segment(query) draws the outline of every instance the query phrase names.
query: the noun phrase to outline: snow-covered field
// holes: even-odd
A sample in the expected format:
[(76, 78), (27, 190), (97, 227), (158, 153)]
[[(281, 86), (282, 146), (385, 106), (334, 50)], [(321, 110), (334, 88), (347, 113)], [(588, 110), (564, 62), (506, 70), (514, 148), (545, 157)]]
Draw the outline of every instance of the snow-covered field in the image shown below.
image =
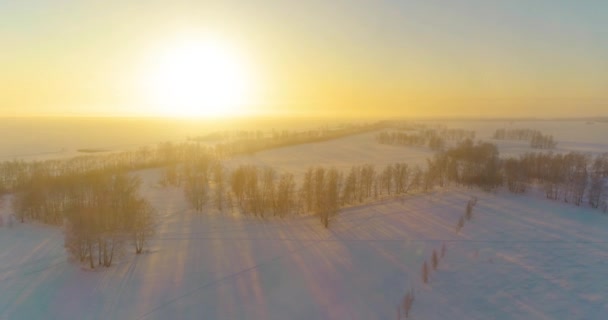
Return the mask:
[[(216, 130), (225, 130), (229, 127), (233, 130), (306, 130), (345, 122), (337, 120), (306, 120), (297, 122), (293, 119), (263, 119), (250, 123), (242, 119), (226, 123), (214, 121), (143, 119), (114, 119), (96, 118), (86, 119), (75, 118), (57, 119), (34, 118), (12, 119), (0, 119), (0, 135), (12, 139), (0, 139), (0, 161), (17, 159), (37, 160), (69, 157), (79, 155), (78, 149), (102, 149), (112, 151), (122, 151), (166, 141), (185, 141), (187, 137), (200, 136)], [(596, 122), (590, 123), (582, 120), (538, 121), (528, 120), (510, 121), (454, 120), (432, 121), (416, 121), (416, 123), (439, 124), (452, 128), (457, 128), (477, 131), (477, 139), (490, 140), (496, 129), (534, 129), (553, 136), (558, 142), (557, 151), (575, 150), (596, 153), (608, 151), (608, 122)], [(498, 144), (503, 154), (520, 154), (531, 150), (527, 142), (507, 141), (493, 141)], [(372, 151), (381, 151), (375, 157), (384, 162), (382, 150), (372, 146)], [(319, 159), (325, 161), (337, 161), (327, 155), (318, 154)], [(340, 145), (338, 151), (346, 147)], [(359, 145), (354, 148), (364, 148)]]
[(280, 172), (290, 172), (296, 174), (301, 174), (310, 166), (317, 166), (334, 167), (340, 170), (348, 170), (354, 165), (373, 164), (379, 169), (389, 164), (404, 162), (411, 166), (416, 165), (425, 166), (427, 158), (431, 158), (434, 154), (430, 149), (423, 147), (404, 147), (379, 144), (375, 138), (377, 131), (349, 136), (339, 139), (322, 142), (292, 146), (260, 152), (249, 156), (240, 156), (226, 161), (226, 166), (235, 167), (241, 164), (252, 164), (261, 167), (271, 167)]
[(509, 121), (497, 121), (445, 121), (444, 124), (451, 128), (462, 128), (470, 130), (475, 130), (477, 133), (476, 138), (496, 143), (500, 151), (502, 156), (518, 155), (526, 152), (539, 151), (530, 148), (528, 141), (500, 141), (491, 139), (495, 131), (500, 128), (509, 129), (532, 129), (541, 131), (544, 134), (552, 135), (558, 143), (554, 152), (563, 152), (576, 151), (586, 153), (595, 154), (608, 152), (608, 122), (590, 122), (582, 120), (531, 120)]
[[(157, 187), (160, 169), (137, 172), (144, 178), (143, 194), (158, 208), (158, 230), (146, 253), (136, 257), (129, 248), (112, 268), (89, 271), (68, 260), (63, 245), (63, 234), (59, 228), (33, 224), (16, 223), (9, 229), (6, 216), (11, 210), (8, 201), (3, 201), (0, 211), (4, 216), (0, 234), (0, 319), (395, 319), (397, 305), (407, 290), (414, 289), (415, 297), (411, 319), (605, 319), (608, 309), (608, 218), (598, 211), (543, 199), (533, 195), (513, 195), (503, 191), (493, 194), (470, 189), (450, 188), (344, 209), (327, 230), (313, 217), (292, 217), (280, 220), (261, 220), (228, 213), (209, 212), (200, 214), (188, 209), (180, 189)], [(372, 163), (379, 167), (396, 161), (421, 165), (431, 153), (424, 149), (376, 145), (372, 133), (331, 141), (272, 150), (231, 160), (231, 164), (252, 163), (297, 173), (312, 165), (334, 166), (343, 169), (357, 164)], [(421, 280), (421, 268), (424, 261), (430, 264), (433, 249), (439, 253), (445, 243), (446, 253), (426, 285)], [(474, 195), (479, 199), (472, 218), (460, 232), (456, 232), (457, 222), (464, 212), (466, 203)], [(585, 149), (583, 138), (572, 137), (573, 144)], [(590, 139), (601, 150), (608, 151), (601, 141)], [(560, 145), (566, 140), (556, 136)]]
[[(327, 231), (312, 217), (265, 221), (223, 213), (198, 214), (187, 210), (179, 190), (150, 187), (143, 190), (160, 211), (158, 234), (145, 254), (136, 257), (129, 252), (112, 268), (87, 272), (66, 260), (61, 231), (51, 227), (18, 224), (0, 229), (0, 318), (13, 319), (387, 319), (394, 319), (396, 306), (407, 289), (414, 288), (416, 297), (412, 313), (414, 319), (603, 319), (608, 309), (608, 218), (594, 211), (532, 197), (453, 189), (345, 209)], [(429, 264), (433, 249), (439, 253), (444, 243), (447, 250), (436, 271), (431, 272), (429, 285), (421, 282), (421, 265), (426, 260)], [(455, 226), (471, 194), (479, 198), (473, 217), (458, 234)], [(152, 170), (144, 173), (152, 182), (157, 172)]]

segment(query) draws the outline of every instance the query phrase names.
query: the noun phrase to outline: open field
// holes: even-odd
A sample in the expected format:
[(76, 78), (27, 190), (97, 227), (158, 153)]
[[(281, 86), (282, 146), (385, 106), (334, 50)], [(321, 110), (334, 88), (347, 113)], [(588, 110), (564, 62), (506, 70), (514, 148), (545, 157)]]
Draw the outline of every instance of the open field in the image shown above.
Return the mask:
[[(120, 151), (135, 149), (141, 146), (151, 145), (165, 141), (185, 141), (187, 137), (196, 137), (232, 126), (241, 130), (303, 130), (321, 126), (344, 123), (338, 120), (315, 120), (303, 121), (306, 125), (297, 122), (293, 119), (262, 119), (255, 121), (234, 120), (228, 123), (203, 121), (144, 119), (97, 119), (93, 118), (81, 119), (47, 119), (26, 118), (22, 119), (1, 119), (0, 134), (14, 138), (0, 140), (0, 161), (17, 159), (36, 160), (71, 157), (79, 155), (78, 149), (98, 149)], [(608, 143), (605, 138), (608, 134), (608, 122), (594, 122), (590, 124), (583, 120), (536, 121), (530, 120), (507, 121), (461, 120), (413, 120), (424, 124), (441, 124), (451, 128), (459, 128), (477, 131), (476, 139), (490, 140), (495, 130), (500, 128), (535, 129), (554, 136), (558, 142), (557, 151), (574, 150), (584, 152), (602, 153), (608, 151)], [(517, 155), (531, 150), (525, 141), (494, 141), (499, 145), (502, 155)], [(385, 153), (377, 153), (375, 158), (381, 158)], [(340, 151), (347, 147), (340, 145), (336, 151)], [(318, 155), (326, 160), (329, 156)], [(354, 148), (364, 148), (362, 144)], [(382, 150), (370, 149), (377, 152)], [(37, 128), (33, 133), (32, 128)]]
[[(451, 187), (343, 209), (327, 230), (323, 228), (316, 217), (304, 216), (265, 220), (214, 210), (198, 213), (188, 208), (181, 189), (158, 186), (161, 168), (135, 172), (143, 178), (142, 194), (157, 210), (157, 233), (144, 254), (135, 257), (131, 248), (110, 268), (90, 271), (67, 259), (61, 228), (15, 222), (9, 229), (6, 216), (11, 212), (8, 196), (3, 201), (4, 226), (0, 227), (0, 319), (161, 319), (172, 318), (239, 319), (396, 319), (396, 307), (407, 290), (414, 289), (415, 297), (411, 319), (602, 319), (608, 311), (608, 290), (604, 281), (608, 276), (608, 217), (595, 210), (547, 200), (535, 194), (515, 195), (503, 191), (488, 193), (472, 189)], [(389, 163), (423, 164), (431, 154), (427, 149), (377, 145), (373, 132), (330, 141), (276, 149), (228, 160), (227, 166), (250, 163), (299, 174), (311, 165), (335, 166), (340, 169), (369, 162), (379, 167)], [(433, 249), (439, 252), (444, 244), (446, 250), (428, 284), (423, 283), (420, 270), (425, 260), (430, 266)], [(471, 195), (479, 198), (472, 217), (458, 233), (457, 224)]]
[[(266, 221), (223, 213), (198, 214), (187, 209), (179, 190), (148, 187), (143, 191), (159, 210), (159, 231), (148, 252), (140, 256), (127, 255), (112, 268), (99, 271), (84, 271), (66, 260), (60, 230), (44, 226), (15, 224), (12, 229), (0, 228), (0, 317), (11, 319), (38, 318), (56, 319), (75, 318), (83, 319), (128, 318), (165, 319), (169, 317), (219, 319), (393, 319), (395, 307), (406, 290), (413, 288), (416, 294), (413, 316), (425, 319), (553, 319), (558, 318), (601, 319), (608, 310), (608, 292), (602, 279), (608, 277), (608, 219), (597, 212), (526, 196), (498, 195), (459, 189), (437, 191), (343, 210), (329, 230), (323, 229), (313, 217)], [(447, 249), (437, 271), (431, 272), (429, 285), (421, 282), (422, 261), (429, 262), (433, 250), (439, 251), (444, 243)], [(473, 217), (458, 234), (455, 226), (471, 194), (480, 198)], [(143, 172), (152, 182), (156, 171)]]

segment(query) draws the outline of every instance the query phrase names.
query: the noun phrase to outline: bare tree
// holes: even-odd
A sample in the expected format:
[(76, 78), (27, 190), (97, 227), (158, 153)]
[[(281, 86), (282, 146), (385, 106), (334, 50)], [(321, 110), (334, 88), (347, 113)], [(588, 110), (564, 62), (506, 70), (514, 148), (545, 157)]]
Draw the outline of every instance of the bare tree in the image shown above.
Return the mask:
[(206, 175), (200, 175), (190, 175), (186, 178), (184, 186), (184, 190), (185, 196), (193, 208), (197, 211), (202, 211), (204, 207), (208, 200), (209, 190), (209, 186), (208, 181)]
[(393, 178), (394, 176), (393, 167), (389, 165), (385, 167), (381, 174), (381, 185), (386, 191), (390, 197), (391, 193), (393, 185)]
[(321, 219), (323, 224), (325, 228), (329, 227), (330, 218), (338, 214), (339, 208), (339, 198), (340, 180), (340, 175), (336, 169), (332, 167), (327, 173), (327, 181), (324, 194), (324, 206), (320, 212)]
[(275, 215), (283, 216), (287, 215), (293, 211), (296, 207), (295, 192), (296, 187), (293, 174), (287, 173), (281, 174), (277, 188), (275, 211)]
[(510, 158), (505, 161), (504, 166), (505, 175), (508, 189), (514, 193), (524, 193), (526, 190), (528, 177), (527, 176), (524, 168), (522, 162), (517, 160), (518, 159)]
[(154, 235), (155, 231), (154, 215), (155, 211), (153, 207), (148, 202), (143, 199), (137, 199), (134, 203), (133, 219), (131, 228), (131, 232), (135, 249), (135, 253), (138, 254), (142, 253), (143, 248), (149, 238)]
[(274, 180), (275, 180), (275, 171), (271, 168), (265, 168), (263, 171), (262, 176), (261, 197), (261, 201), (262, 213), (266, 211), (275, 211), (275, 194), (276, 192)]
[(308, 212), (313, 212), (314, 198), (315, 194), (314, 193), (314, 183), (313, 185), (314, 177), (314, 168), (310, 167), (305, 172), (301, 189), (301, 193), (305, 208), (304, 210)]
[(605, 194), (605, 183), (603, 178), (598, 174), (592, 174), (591, 181), (588, 196), (588, 200), (589, 204), (592, 208), (596, 208), (600, 207), (602, 200), (603, 194)]
[(224, 206), (225, 198), (225, 177), (226, 175), (223, 166), (218, 161), (213, 168), (213, 179), (215, 183), (215, 191), (214, 189), (215, 197), (215, 204), (218, 210), (222, 211)]
[(351, 167), (349, 173), (346, 178), (342, 191), (342, 205), (347, 204), (354, 203), (357, 198), (358, 180), (359, 180), (358, 173), (358, 167)]

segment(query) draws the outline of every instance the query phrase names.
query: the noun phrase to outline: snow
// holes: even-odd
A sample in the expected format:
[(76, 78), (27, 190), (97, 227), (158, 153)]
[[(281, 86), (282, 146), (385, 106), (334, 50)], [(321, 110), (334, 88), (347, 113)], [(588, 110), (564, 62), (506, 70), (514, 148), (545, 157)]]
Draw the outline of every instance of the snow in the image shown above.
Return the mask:
[(476, 138), (494, 143), (498, 146), (501, 156), (517, 156), (526, 152), (543, 151), (538, 149), (531, 149), (528, 141), (493, 140), (492, 137), (495, 131), (500, 128), (509, 129), (529, 129), (538, 130), (545, 134), (552, 135), (557, 143), (557, 148), (551, 151), (563, 153), (574, 151), (593, 154), (603, 153), (608, 152), (608, 141), (604, 138), (608, 136), (608, 122), (591, 122), (584, 120), (529, 120), (507, 121), (481, 121), (477, 120), (465, 121), (458, 121), (454, 120), (440, 122), (451, 128), (461, 128), (477, 131)]
[[(157, 186), (162, 170), (152, 169), (136, 172), (144, 181), (141, 192), (158, 210), (158, 230), (143, 255), (136, 256), (130, 246), (112, 267), (89, 270), (68, 259), (64, 247), (61, 228), (17, 222), (9, 229), (7, 220), (11, 210), (8, 197), (0, 202), (0, 210), (4, 223), (0, 228), (0, 319), (396, 319), (396, 305), (410, 288), (416, 292), (411, 319), (604, 319), (608, 308), (608, 217), (596, 210), (544, 199), (534, 194), (516, 195), (502, 191), (495, 193), (452, 187), (344, 209), (326, 231), (315, 217), (306, 216), (263, 220), (226, 212), (193, 212), (188, 207), (179, 188)], [(253, 164), (275, 168), (280, 172), (302, 173), (309, 165), (345, 168), (371, 162), (378, 170), (386, 164), (398, 162), (423, 165), (432, 154), (428, 149), (377, 145), (372, 132), (335, 140), (270, 150), (228, 160), (226, 165)], [(517, 122), (518, 126), (540, 130), (555, 135), (560, 147), (595, 152), (608, 151), (604, 138), (608, 124)], [(421, 282), (421, 268), (424, 261), (429, 262), (434, 249), (439, 253), (444, 243), (447, 249), (446, 257), (440, 259), (438, 270), (431, 272), (428, 285)], [(479, 198), (472, 219), (457, 233), (456, 226), (471, 195)], [(531, 150), (523, 142), (499, 142), (501, 153), (516, 154)], [(478, 138), (487, 138), (500, 123), (493, 123), (486, 128), (478, 124)], [(452, 123), (449, 127), (470, 129), (466, 123)]]
[[(187, 209), (180, 190), (155, 186), (160, 170), (139, 171), (147, 185), (142, 191), (159, 210), (159, 230), (145, 254), (136, 257), (130, 250), (112, 268), (89, 271), (66, 259), (60, 230), (52, 227), (17, 223), (12, 228), (0, 227), (0, 319), (313, 319), (394, 319), (396, 305), (408, 289), (414, 288), (416, 296), (412, 311), (413, 319), (602, 319), (608, 310), (608, 290), (604, 281), (608, 276), (608, 219), (596, 211), (524, 195), (494, 194), (466, 189), (452, 188), (344, 209), (328, 231), (313, 217), (303, 216), (279, 220), (261, 220), (229, 213), (209, 212), (202, 214)], [(440, 261), (438, 270), (431, 272), (429, 284), (423, 284), (420, 275), (422, 262), (429, 261), (433, 250), (439, 251), (445, 242), (448, 254)], [(456, 224), (472, 194), (479, 199), (472, 218), (458, 234)]]
[(224, 162), (229, 168), (244, 164), (250, 164), (262, 167), (271, 167), (280, 172), (290, 172), (297, 175), (302, 174), (310, 166), (317, 166), (321, 165), (327, 168), (334, 167), (340, 170), (349, 170), (353, 165), (374, 164), (378, 170), (389, 164), (404, 162), (411, 166), (418, 165), (424, 168), (427, 158), (432, 158), (433, 153), (430, 149), (423, 147), (408, 147), (379, 144), (375, 138), (378, 132), (370, 132), (322, 142), (305, 144), (268, 150), (251, 155), (239, 156)]

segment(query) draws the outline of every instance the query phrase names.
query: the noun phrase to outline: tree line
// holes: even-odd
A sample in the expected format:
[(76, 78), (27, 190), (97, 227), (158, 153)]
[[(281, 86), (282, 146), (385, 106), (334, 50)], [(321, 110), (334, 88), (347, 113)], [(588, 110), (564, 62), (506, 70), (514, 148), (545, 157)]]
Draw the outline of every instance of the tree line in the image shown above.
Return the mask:
[(241, 213), (263, 218), (272, 217), (283, 217), (300, 214), (312, 214), (318, 216), (324, 227), (329, 227), (330, 222), (342, 207), (364, 203), (369, 200), (402, 195), (414, 190), (428, 190), (433, 184), (428, 172), (416, 166), (412, 167), (404, 163), (395, 163), (379, 169), (370, 164), (354, 166), (345, 171), (321, 166), (309, 167), (298, 180), (294, 173), (285, 172), (279, 173), (272, 168), (249, 165), (242, 165), (230, 170), (222, 166), (221, 162), (216, 159), (210, 158), (196, 164), (184, 164), (178, 168), (166, 168), (178, 176), (176, 186), (181, 186), (185, 196), (191, 207), (197, 211), (213, 208), (220, 210), (237, 210)]
[(385, 122), (378, 122), (367, 124), (350, 124), (332, 128), (325, 127), (313, 130), (295, 131), (282, 130), (281, 132), (273, 130), (270, 132), (264, 132), (259, 130), (253, 131), (237, 131), (233, 133), (226, 132), (222, 133), (213, 133), (207, 136), (191, 138), (192, 141), (209, 141), (210, 139), (221, 140), (214, 147), (216, 154), (221, 158), (234, 155), (245, 154), (250, 154), (271, 149), (302, 144), (320, 142), (336, 139), (352, 135), (378, 130), (385, 127)]
[(530, 185), (535, 184), (541, 186), (547, 199), (560, 200), (580, 206), (586, 201), (591, 208), (601, 208), (604, 212), (608, 211), (608, 190), (606, 186), (606, 178), (608, 178), (608, 154), (592, 156), (576, 152), (572, 152), (565, 154), (541, 153), (528, 153), (517, 158), (509, 158), (504, 161), (504, 171), (507, 187), (513, 193), (524, 193)]
[(552, 149), (556, 147), (557, 143), (554, 139), (552, 135), (546, 135), (541, 132), (537, 130), (529, 129), (508, 129), (500, 128), (502, 129), (497, 129), (493, 135), (493, 139), (498, 140), (522, 140), (529, 141), (532, 148), (541, 149)]
[(30, 161), (16, 160), (0, 162), (0, 194), (16, 192), (29, 188), (36, 180), (50, 178), (59, 178), (63, 176), (80, 175), (97, 172), (112, 173), (159, 167), (172, 165), (200, 157), (199, 156), (214, 153), (213, 149), (200, 144), (190, 143), (180, 143), (164, 142), (153, 147), (144, 146), (134, 150), (111, 153), (80, 156), (70, 158), (39, 161)]
[(466, 140), (456, 146), (438, 153), (428, 161), (426, 177), (431, 180), (431, 184), (442, 186), (448, 183), (454, 183), (466, 186), (475, 186), (487, 190), (494, 190), (504, 184), (511, 193), (525, 193), (530, 186), (539, 186), (544, 191), (546, 198), (554, 200), (561, 200), (578, 206), (586, 202), (593, 208), (599, 208), (608, 212), (608, 189), (606, 182), (608, 175), (608, 154), (592, 156), (576, 152), (563, 154), (547, 152), (528, 153), (518, 157), (512, 157), (501, 159), (496, 145), (485, 142), (474, 143), (470, 140)]
[(443, 150), (446, 146), (448, 141), (454, 141), (458, 142), (467, 139), (475, 139), (475, 131), (461, 129), (435, 128), (426, 128), (424, 126), (409, 133), (401, 131), (384, 131), (377, 134), (375, 138), (378, 143), (390, 145), (413, 146), (421, 147), (425, 146), (435, 151)]

